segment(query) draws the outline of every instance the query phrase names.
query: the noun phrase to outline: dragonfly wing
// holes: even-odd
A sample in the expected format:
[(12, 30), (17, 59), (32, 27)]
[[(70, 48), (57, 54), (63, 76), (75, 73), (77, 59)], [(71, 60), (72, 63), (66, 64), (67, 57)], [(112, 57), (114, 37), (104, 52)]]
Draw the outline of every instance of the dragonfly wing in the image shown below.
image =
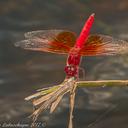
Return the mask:
[(126, 41), (115, 39), (109, 36), (97, 34), (93, 34), (95, 35), (90, 35), (87, 40), (84, 46), (80, 51), (80, 54), (84, 56), (89, 56), (104, 55), (108, 55), (121, 54), (128, 53), (128, 42)]
[(39, 31), (34, 31), (25, 33), (25, 37), (26, 39), (19, 42), (16, 42), (15, 45), (16, 46), (26, 49), (31, 50), (40, 51), (56, 53), (61, 54), (67, 54), (71, 48), (72, 47), (73, 47), (76, 41), (76, 37), (74, 33), (69, 31), (61, 30), (41, 30)]
[(44, 38), (49, 37), (56, 36), (60, 33), (64, 31), (65, 30), (39, 30), (35, 31), (27, 32), (24, 34), (25, 38), (30, 38), (37, 37)]

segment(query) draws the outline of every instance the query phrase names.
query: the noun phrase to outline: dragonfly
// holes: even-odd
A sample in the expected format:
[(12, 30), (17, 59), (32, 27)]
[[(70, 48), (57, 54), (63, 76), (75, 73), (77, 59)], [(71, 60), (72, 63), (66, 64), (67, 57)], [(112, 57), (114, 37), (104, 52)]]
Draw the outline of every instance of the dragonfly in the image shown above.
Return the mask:
[(38, 92), (32, 95), (25, 98), (25, 100), (32, 100), (34, 106), (38, 107), (37, 108), (32, 114), (33, 120), (36, 120), (40, 113), (45, 110), (49, 108), (51, 113), (53, 112), (61, 100), (64, 95), (69, 92), (70, 94), (70, 115), (68, 128), (72, 128), (73, 126), (72, 120), (73, 116), (72, 115), (74, 106), (75, 92), (77, 86), (76, 81), (80, 80), (79, 79), (79, 75), (81, 58), (84, 56), (101, 56), (123, 54), (128, 53), (128, 42), (123, 40), (116, 39), (110, 36), (101, 34), (90, 34), (90, 30), (94, 22), (95, 13), (94, 15), (94, 13), (89, 16), (89, 17), (85, 23), (79, 36), (77, 37), (75, 33), (71, 31), (67, 30), (43, 30), (33, 31), (25, 33), (25, 40), (20, 41), (15, 43), (15, 46), (20, 47), (27, 50), (38, 51), (43, 52), (47, 52), (59, 54), (64, 54), (68, 55), (65, 68), (64, 69), (66, 76), (65, 80), (60, 85), (52, 86), (54, 87), (45, 88), (38, 90)]

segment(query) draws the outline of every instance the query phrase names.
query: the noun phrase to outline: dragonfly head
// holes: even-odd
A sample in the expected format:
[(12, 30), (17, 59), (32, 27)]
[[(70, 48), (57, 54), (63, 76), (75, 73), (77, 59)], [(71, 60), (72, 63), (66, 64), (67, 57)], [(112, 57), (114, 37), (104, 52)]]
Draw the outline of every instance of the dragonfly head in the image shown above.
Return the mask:
[(77, 66), (71, 65), (67, 65), (64, 70), (65, 70), (67, 77), (74, 77), (78, 76), (77, 73), (78, 75), (78, 70)]

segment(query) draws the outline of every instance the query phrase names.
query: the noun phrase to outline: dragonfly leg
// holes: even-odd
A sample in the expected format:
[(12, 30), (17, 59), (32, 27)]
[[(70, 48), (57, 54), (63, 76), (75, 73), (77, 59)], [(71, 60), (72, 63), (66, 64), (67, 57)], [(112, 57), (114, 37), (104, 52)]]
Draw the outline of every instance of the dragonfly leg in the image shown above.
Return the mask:
[(84, 68), (79, 67), (78, 80), (83, 79), (81, 80), (85, 80), (85, 72)]

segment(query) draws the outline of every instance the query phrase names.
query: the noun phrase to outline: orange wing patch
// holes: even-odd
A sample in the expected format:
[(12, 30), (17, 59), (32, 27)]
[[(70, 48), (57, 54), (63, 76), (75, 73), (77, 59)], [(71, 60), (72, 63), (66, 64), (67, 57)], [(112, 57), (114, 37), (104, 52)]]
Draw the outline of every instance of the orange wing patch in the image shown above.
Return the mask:
[(128, 42), (122, 40), (118, 40), (113, 38), (109, 36), (104, 35), (100, 35), (96, 34), (97, 35), (91, 35), (89, 36), (87, 41), (83, 47), (80, 51), (80, 54), (84, 56), (90, 56), (105, 55), (123, 54), (127, 52), (128, 54)]
[(70, 51), (71, 47), (73, 47), (76, 41), (76, 37), (74, 33), (69, 31), (59, 30), (43, 30), (39, 31), (34, 31), (26, 33), (25, 32), (25, 37), (26, 39), (19, 42), (16, 42), (15, 45), (24, 49), (38, 51), (48, 52), (60, 54), (66, 54)]

